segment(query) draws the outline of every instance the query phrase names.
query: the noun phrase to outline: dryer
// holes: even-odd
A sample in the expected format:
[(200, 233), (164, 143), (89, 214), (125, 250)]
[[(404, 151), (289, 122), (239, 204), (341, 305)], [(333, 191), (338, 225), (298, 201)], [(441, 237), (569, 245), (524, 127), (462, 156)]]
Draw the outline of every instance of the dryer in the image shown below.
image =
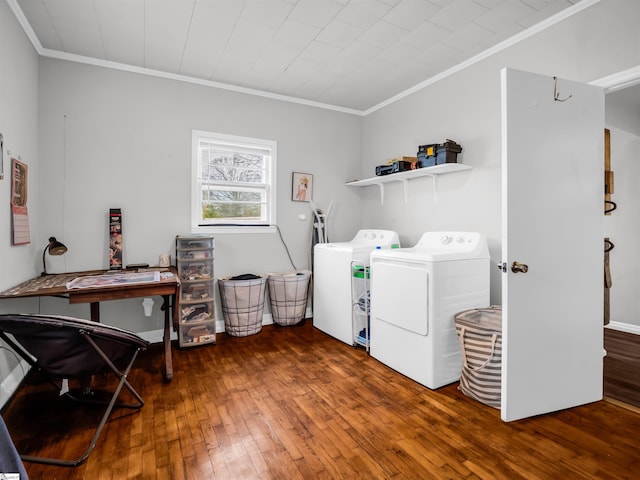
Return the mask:
[(316, 244), (314, 248), (313, 293), (313, 326), (345, 343), (352, 345), (354, 341), (352, 332), (351, 263), (355, 261), (361, 262), (368, 267), (371, 252), (377, 248), (387, 250), (392, 247), (399, 247), (399, 237), (396, 232), (387, 230), (365, 229), (358, 231), (354, 238), (349, 242), (326, 243)]
[(462, 355), (455, 329), (454, 317), (456, 313), (471, 308), (488, 306), (490, 286), (490, 260), (486, 238), (478, 232), (447, 232), (425, 232), (415, 247), (371, 252), (370, 260), (371, 330), (370, 354), (386, 365), (431, 389), (435, 389), (459, 380), (462, 366)]

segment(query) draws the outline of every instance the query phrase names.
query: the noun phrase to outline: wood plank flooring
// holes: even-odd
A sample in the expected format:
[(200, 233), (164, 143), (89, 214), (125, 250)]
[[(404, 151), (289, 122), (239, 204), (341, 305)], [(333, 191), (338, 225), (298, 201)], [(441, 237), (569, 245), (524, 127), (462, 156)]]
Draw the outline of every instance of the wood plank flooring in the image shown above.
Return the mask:
[(607, 353), (604, 359), (604, 395), (609, 398), (624, 402), (635, 407), (640, 407), (640, 335), (605, 328), (604, 333), (605, 348)]
[[(257, 335), (237, 338), (219, 334), (217, 345), (185, 350), (174, 350), (174, 379), (168, 385), (161, 380), (162, 355), (157, 345), (142, 354), (128, 379), (145, 400), (145, 406), (136, 413), (118, 411), (113, 415), (89, 460), (79, 467), (69, 468), (25, 463), (30, 479), (356, 479), (637, 479), (640, 471), (640, 415), (613, 404), (602, 402), (507, 424), (500, 420), (499, 411), (464, 397), (453, 384), (433, 392), (389, 369), (361, 350), (343, 344), (318, 331), (309, 320), (300, 327), (267, 326)], [(2, 415), (21, 453), (73, 456), (82, 451), (92, 434), (91, 424), (100, 414), (89, 408), (74, 408), (31, 375), (27, 384)], [(95, 385), (108, 381), (100, 376)]]

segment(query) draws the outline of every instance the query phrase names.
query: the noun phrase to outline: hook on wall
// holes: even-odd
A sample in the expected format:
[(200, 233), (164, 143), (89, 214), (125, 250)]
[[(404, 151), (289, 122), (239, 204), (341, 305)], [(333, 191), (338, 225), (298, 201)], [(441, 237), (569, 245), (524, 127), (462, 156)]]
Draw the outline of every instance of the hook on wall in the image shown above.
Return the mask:
[(567, 97), (563, 99), (561, 99), (559, 98), (560, 94), (557, 91), (557, 86), (558, 78), (555, 76), (553, 77), (554, 81), (554, 101), (561, 102), (563, 102), (567, 100), (572, 97), (572, 94), (571, 94)]

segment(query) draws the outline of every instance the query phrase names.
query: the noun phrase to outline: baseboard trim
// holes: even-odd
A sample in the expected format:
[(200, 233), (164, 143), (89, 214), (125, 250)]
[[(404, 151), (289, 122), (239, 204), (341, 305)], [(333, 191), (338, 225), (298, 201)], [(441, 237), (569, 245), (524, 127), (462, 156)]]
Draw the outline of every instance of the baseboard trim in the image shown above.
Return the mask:
[(640, 335), (640, 326), (636, 325), (619, 322), (611, 322), (604, 327), (607, 328), (628, 333), (636, 334)]
[(603, 399), (604, 401), (620, 407), (634, 412), (640, 414), (640, 407), (624, 402), (608, 396), (604, 396)]

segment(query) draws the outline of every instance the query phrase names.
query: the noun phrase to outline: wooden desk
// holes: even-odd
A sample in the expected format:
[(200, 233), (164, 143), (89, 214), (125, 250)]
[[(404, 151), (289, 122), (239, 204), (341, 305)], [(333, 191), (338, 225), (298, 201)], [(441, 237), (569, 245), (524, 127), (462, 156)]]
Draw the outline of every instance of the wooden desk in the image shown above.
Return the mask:
[(171, 381), (173, 376), (170, 332), (171, 326), (177, 324), (177, 301), (180, 284), (176, 269), (170, 267), (162, 270), (174, 274), (170, 277), (151, 282), (97, 286), (93, 286), (85, 288), (67, 288), (67, 283), (79, 277), (102, 275), (109, 273), (129, 273), (127, 270), (117, 271), (99, 270), (49, 275), (36, 277), (0, 293), (0, 299), (11, 298), (49, 296), (67, 298), (71, 304), (90, 303), (91, 320), (99, 322), (100, 318), (99, 304), (103, 301), (156, 296), (162, 296), (163, 304), (161, 308), (164, 312), (164, 331), (163, 336), (165, 365), (164, 372), (164, 377), (167, 382)]

